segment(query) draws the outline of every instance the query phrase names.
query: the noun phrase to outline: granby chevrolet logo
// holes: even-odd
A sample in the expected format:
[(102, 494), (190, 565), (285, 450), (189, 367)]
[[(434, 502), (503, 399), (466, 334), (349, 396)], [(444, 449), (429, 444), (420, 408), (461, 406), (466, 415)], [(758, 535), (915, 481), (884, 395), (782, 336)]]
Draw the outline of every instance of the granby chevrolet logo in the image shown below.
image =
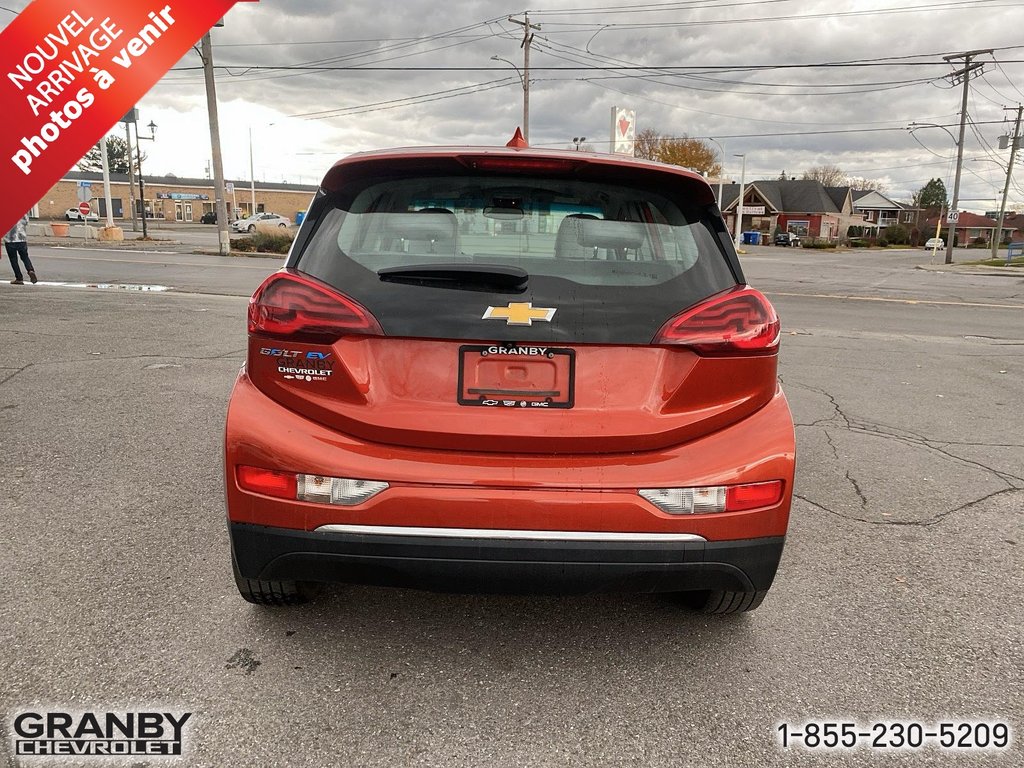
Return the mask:
[(488, 306), (481, 319), (505, 319), (507, 325), (531, 326), (535, 320), (541, 322), (551, 322), (557, 308), (534, 308), (531, 302), (518, 303), (512, 302), (506, 307), (498, 307)]
[(154, 711), (150, 712), (88, 712), (76, 714), (65, 712), (22, 712), (14, 720), (15, 755), (44, 757), (61, 756), (77, 756), (182, 755), (183, 727), (193, 713), (187, 712), (179, 714)]

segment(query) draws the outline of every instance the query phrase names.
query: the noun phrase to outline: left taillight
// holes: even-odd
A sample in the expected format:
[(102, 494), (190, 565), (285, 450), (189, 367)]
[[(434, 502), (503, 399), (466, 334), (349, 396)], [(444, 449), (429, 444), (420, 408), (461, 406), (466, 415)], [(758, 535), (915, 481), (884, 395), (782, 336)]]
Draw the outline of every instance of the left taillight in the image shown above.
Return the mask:
[(748, 286), (737, 287), (715, 295), (675, 316), (665, 323), (652, 340), (653, 344), (684, 345), (704, 356), (769, 355), (777, 352), (780, 338), (780, 321), (772, 305), (764, 295)]
[(248, 333), (277, 339), (303, 343), (332, 344), (344, 335), (383, 335), (382, 329), (372, 314), (357, 302), (339, 293), (327, 285), (304, 274), (289, 270), (276, 273), (267, 278), (250, 299), (248, 314)]
[(382, 481), (335, 477), (285, 472), (243, 465), (236, 466), (238, 485), (244, 490), (277, 498), (343, 506), (357, 505), (388, 489), (389, 483)]

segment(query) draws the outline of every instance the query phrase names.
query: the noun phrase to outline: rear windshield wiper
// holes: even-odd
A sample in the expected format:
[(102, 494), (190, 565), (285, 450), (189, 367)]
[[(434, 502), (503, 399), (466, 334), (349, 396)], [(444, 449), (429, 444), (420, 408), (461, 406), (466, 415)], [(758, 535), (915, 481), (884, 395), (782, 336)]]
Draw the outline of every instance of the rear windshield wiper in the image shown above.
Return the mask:
[(378, 270), (377, 274), (382, 281), (434, 287), (441, 287), (468, 290), (518, 292), (525, 290), (529, 275), (524, 269), (512, 266), (456, 263), (449, 264), (426, 264), (391, 267)]

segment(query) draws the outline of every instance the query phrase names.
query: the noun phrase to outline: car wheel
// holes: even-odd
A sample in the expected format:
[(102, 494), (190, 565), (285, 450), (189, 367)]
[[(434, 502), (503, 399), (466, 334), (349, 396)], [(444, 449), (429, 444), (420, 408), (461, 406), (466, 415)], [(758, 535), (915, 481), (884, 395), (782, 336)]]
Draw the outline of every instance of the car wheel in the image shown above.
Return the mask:
[(711, 590), (697, 592), (683, 593), (683, 599), (687, 607), (705, 614), (716, 614), (720, 615), (753, 611), (760, 606), (768, 590), (749, 591)]
[(232, 564), (235, 581), (241, 597), (249, 603), (265, 606), (279, 606), (298, 605), (306, 603), (313, 599), (320, 591), (320, 585), (314, 582), (280, 581), (271, 581), (245, 578), (239, 572), (233, 556)]
[(287, 228), (287, 225), (283, 223), (278, 224), (279, 228)]
[(247, 229), (248, 233), (254, 233), (256, 229), (255, 225), (249, 225)]

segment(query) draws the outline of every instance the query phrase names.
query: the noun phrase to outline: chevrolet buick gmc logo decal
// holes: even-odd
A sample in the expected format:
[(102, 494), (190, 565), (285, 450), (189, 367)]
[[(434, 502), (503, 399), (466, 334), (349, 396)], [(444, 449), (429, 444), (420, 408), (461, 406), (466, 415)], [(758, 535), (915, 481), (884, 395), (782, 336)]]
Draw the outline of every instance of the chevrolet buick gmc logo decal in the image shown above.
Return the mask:
[(498, 307), (488, 306), (481, 319), (505, 319), (507, 325), (532, 326), (534, 321), (551, 322), (557, 308), (534, 308), (531, 302), (520, 303), (512, 302), (506, 307)]

